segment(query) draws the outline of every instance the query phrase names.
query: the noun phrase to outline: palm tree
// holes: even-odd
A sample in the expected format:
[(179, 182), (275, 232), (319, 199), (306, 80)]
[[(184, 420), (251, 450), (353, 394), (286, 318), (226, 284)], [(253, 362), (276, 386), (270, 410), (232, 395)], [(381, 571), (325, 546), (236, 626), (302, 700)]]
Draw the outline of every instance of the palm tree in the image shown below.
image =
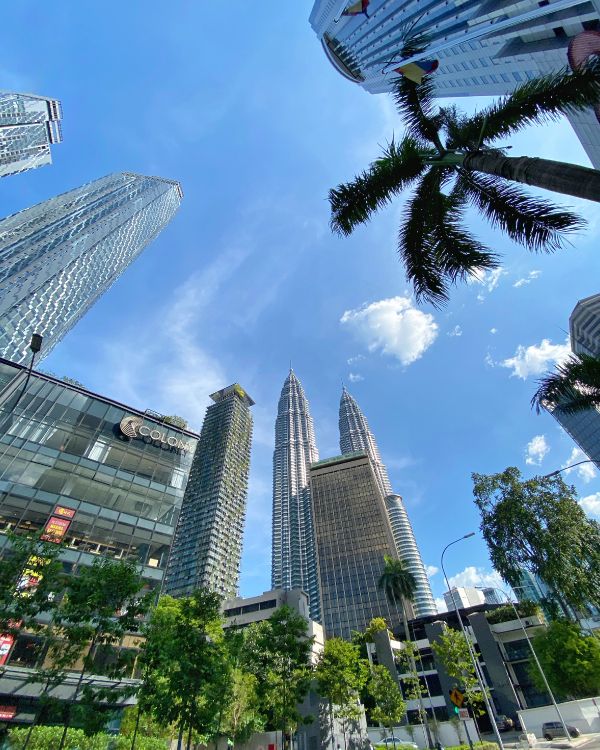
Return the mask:
[(538, 381), (538, 389), (532, 399), (532, 405), (538, 413), (544, 408), (555, 410), (568, 414), (574, 414), (591, 408), (600, 408), (600, 359), (586, 354), (579, 354), (556, 366), (555, 371), (547, 374)]
[(566, 70), (531, 80), (473, 116), (465, 116), (455, 107), (437, 107), (433, 100), (433, 83), (426, 76), (419, 85), (403, 77), (395, 82), (394, 96), (397, 108), (406, 126), (406, 132), (398, 143), (393, 137), (379, 158), (353, 180), (329, 191), (332, 212), (331, 227), (337, 233), (347, 236), (411, 184), (417, 184), (405, 208), (399, 234), (398, 249), (417, 297), (439, 306), (449, 299), (449, 285), (482, 271), (498, 266), (498, 256), (473, 236), (464, 224), (465, 209), (470, 205), (480, 212), (490, 223), (530, 250), (550, 252), (559, 249), (570, 232), (581, 229), (585, 223), (581, 218), (549, 201), (525, 192), (513, 183), (524, 183), (572, 196), (600, 202), (600, 171), (576, 165), (528, 157), (508, 157), (503, 146), (496, 144), (531, 124), (547, 123), (566, 113), (581, 110), (600, 100), (600, 61), (596, 61), (571, 73)]
[[(402, 611), (406, 645), (408, 649), (411, 641), (408, 623), (408, 613), (407, 602), (413, 602), (417, 584), (415, 577), (404, 560), (384, 555), (384, 570), (378, 582), (378, 588), (384, 591), (389, 602), (396, 610), (400, 604)], [(414, 657), (411, 651), (409, 659), (411, 671), (419, 684), (418, 690), (419, 713), (427, 734), (428, 747), (432, 748), (433, 744), (426, 713), (423, 702), (416, 664)]]

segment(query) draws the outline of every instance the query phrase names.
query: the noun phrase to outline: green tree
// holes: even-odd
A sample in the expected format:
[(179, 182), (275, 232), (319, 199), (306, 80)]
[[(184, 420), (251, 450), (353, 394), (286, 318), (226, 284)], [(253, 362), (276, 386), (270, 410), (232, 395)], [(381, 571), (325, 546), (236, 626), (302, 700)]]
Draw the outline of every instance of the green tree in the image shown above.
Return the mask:
[(132, 652), (118, 648), (124, 636), (138, 630), (143, 616), (148, 612), (151, 602), (150, 596), (141, 596), (143, 581), (136, 565), (128, 561), (118, 561), (102, 558), (95, 561), (92, 566), (80, 568), (77, 575), (70, 576), (67, 580), (65, 595), (54, 621), (55, 638), (50, 650), (51, 658), (55, 663), (64, 664), (65, 653), (69, 651), (69, 660), (75, 655), (82, 657), (82, 669), (73, 694), (65, 713), (64, 729), (59, 749), (64, 747), (73, 707), (77, 702), (82, 691), (83, 697), (83, 707), (99, 709), (108, 698), (114, 700), (117, 693), (125, 695), (126, 689), (97, 689), (91, 683), (83, 685), (85, 673), (104, 674), (116, 680), (129, 675), (132, 668)]
[[(546, 630), (535, 637), (532, 643), (553, 693), (567, 700), (574, 700), (598, 695), (600, 691), (600, 638), (596, 635), (584, 635), (577, 624), (563, 620), (556, 620), (551, 623)], [(545, 687), (542, 677), (534, 662), (530, 667), (531, 675), (539, 689), (544, 691)]]
[(375, 637), (376, 633), (384, 631), (390, 632), (386, 620), (382, 617), (376, 617), (372, 618), (368, 626), (364, 632), (364, 638), (366, 642), (373, 642)]
[(269, 619), (253, 624), (246, 629), (241, 660), (241, 668), (254, 675), (257, 681), (257, 691), (267, 725), (282, 732), (283, 745), (289, 744), (289, 738), (303, 720), (298, 710), (298, 704), (302, 703), (309, 690), (312, 676), (310, 662), (313, 639), (308, 636), (307, 621), (286, 606), (277, 609)]
[(531, 80), (515, 89), (512, 93), (471, 116), (464, 115), (453, 106), (437, 107), (434, 103), (434, 83), (427, 76), (419, 86), (406, 78), (397, 79), (394, 91), (395, 103), (407, 129), (399, 143), (392, 140), (378, 159), (353, 180), (329, 191), (332, 230), (347, 236), (412, 184), (416, 186), (403, 215), (399, 236), (398, 250), (417, 297), (438, 304), (447, 302), (449, 286), (481, 270), (498, 267), (498, 256), (473, 236), (464, 225), (465, 211), (470, 204), (496, 228), (505, 232), (510, 239), (534, 251), (552, 251), (560, 248), (567, 234), (582, 227), (584, 223), (579, 217), (521, 189), (514, 183), (525, 183), (560, 193), (600, 201), (600, 172), (576, 165), (524, 157), (512, 158), (506, 156), (502, 142), (530, 124), (543, 124), (563, 114), (583, 109), (596, 103), (600, 97), (599, 63), (594, 63), (575, 72), (562, 71)]
[[(396, 681), (384, 665), (376, 665), (371, 668), (370, 677), (368, 683), (368, 692), (372, 699), (374, 706), (370, 711), (371, 719), (379, 723), (392, 733), (395, 726), (399, 725), (406, 714), (406, 704)], [(396, 747), (394, 738), (394, 750)]]
[(510, 467), (503, 472), (491, 475), (473, 474), (475, 502), (482, 516), (481, 531), (487, 544), (493, 566), (511, 586), (520, 586), (523, 567), (543, 579), (553, 592), (567, 617), (569, 613), (568, 606), (582, 610), (589, 602), (600, 607), (600, 525), (595, 521), (588, 519), (578, 502), (574, 487), (566, 485), (560, 476), (536, 477), (523, 481), (518, 468)]
[(450, 678), (456, 681), (456, 685), (465, 695), (468, 704), (476, 715), (484, 714), (484, 697), (481, 691), (466, 639), (462, 632), (447, 627), (441, 635), (432, 644), (432, 649)]
[(223, 705), (223, 695), (227, 693), (231, 678), (231, 668), (224, 644), (219, 595), (200, 588), (189, 597), (178, 599), (162, 596), (143, 631), (147, 639), (142, 647), (140, 662), (143, 672), (143, 680), (138, 702), (143, 712), (150, 712), (162, 726), (176, 725), (180, 726), (180, 736), (187, 731), (187, 749), (189, 749), (194, 732), (205, 742), (216, 735)]
[(334, 732), (333, 717), (341, 719), (343, 731), (345, 747), (347, 747), (347, 734), (348, 722), (358, 720), (360, 716), (360, 693), (368, 679), (368, 663), (360, 657), (360, 651), (359, 647), (340, 638), (335, 637), (326, 641), (324, 649), (319, 658), (315, 672), (320, 694), (328, 699), (330, 708), (332, 744)]
[(254, 732), (261, 731), (264, 725), (264, 718), (261, 712), (261, 706), (258, 694), (258, 681), (255, 676), (236, 667), (232, 673), (231, 695), (221, 723), (220, 733), (224, 734), (236, 744), (246, 742)]
[(567, 414), (575, 414), (589, 409), (600, 408), (600, 359), (586, 354), (581, 354), (572, 357), (560, 364), (556, 365), (554, 372), (548, 373), (538, 381), (538, 389), (532, 399), (532, 405), (539, 415), (542, 408)]
[(187, 420), (180, 416), (176, 415), (167, 415), (162, 418), (164, 423), (183, 429), (187, 429), (188, 425)]

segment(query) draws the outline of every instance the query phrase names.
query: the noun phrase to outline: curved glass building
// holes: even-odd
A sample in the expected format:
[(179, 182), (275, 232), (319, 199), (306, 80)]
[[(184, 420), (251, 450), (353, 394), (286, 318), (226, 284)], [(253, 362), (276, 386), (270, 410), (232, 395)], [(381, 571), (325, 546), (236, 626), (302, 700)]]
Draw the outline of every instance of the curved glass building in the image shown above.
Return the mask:
[(397, 550), (400, 557), (405, 560), (417, 583), (413, 609), (417, 617), (435, 614), (437, 611), (429, 582), (407, 513), (400, 495), (393, 493), (386, 468), (381, 459), (378, 448), (365, 416), (354, 399), (344, 387), (341, 395), (339, 413), (340, 449), (344, 455), (362, 451), (366, 452), (371, 461), (379, 488), (384, 498)]

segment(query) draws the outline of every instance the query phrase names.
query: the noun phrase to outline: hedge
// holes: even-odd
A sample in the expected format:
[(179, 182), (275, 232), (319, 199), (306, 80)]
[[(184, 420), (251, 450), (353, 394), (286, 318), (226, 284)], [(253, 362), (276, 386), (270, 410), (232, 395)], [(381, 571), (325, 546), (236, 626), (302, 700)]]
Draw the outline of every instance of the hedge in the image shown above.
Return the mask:
[[(100, 733), (87, 737), (81, 729), (68, 728), (65, 750), (131, 750), (131, 737), (109, 735), (105, 733)], [(32, 735), (27, 750), (54, 750), (58, 748), (64, 727), (60, 726), (38, 726), (33, 729)], [(137, 736), (135, 746), (136, 750), (165, 750), (169, 747), (166, 740)], [(26, 728), (16, 728), (9, 731), (9, 750), (20, 750), (30, 729)]]

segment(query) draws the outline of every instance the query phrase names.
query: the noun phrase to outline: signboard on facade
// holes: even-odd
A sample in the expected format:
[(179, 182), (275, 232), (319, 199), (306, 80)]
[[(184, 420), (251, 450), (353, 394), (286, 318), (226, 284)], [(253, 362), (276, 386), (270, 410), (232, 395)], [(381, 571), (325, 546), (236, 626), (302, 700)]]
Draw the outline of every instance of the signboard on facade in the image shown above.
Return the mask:
[(69, 519), (53, 515), (47, 521), (44, 529), (44, 533), (40, 538), (43, 540), (58, 543), (62, 540), (70, 526), (71, 522)]
[(67, 508), (63, 506), (56, 506), (53, 512), (53, 516), (59, 516), (63, 518), (73, 519), (75, 515), (75, 509)]
[(0, 665), (4, 665), (7, 659), (11, 648), (14, 642), (14, 636), (8, 634), (0, 635)]
[(169, 434), (166, 430), (145, 424), (142, 418), (138, 416), (125, 416), (119, 424), (119, 428), (122, 434), (131, 439), (144, 439), (153, 443), (157, 443), (163, 448), (180, 450), (188, 453), (192, 448), (191, 444)]
[(31, 596), (39, 584), (43, 577), (43, 573), (41, 572), (40, 568), (47, 564), (47, 560), (36, 556), (31, 556), (28, 560), (22, 572), (16, 587), (16, 596), (27, 597)]
[(17, 710), (17, 706), (7, 705), (0, 705), (0, 720), (9, 720), (14, 718), (16, 714)]

